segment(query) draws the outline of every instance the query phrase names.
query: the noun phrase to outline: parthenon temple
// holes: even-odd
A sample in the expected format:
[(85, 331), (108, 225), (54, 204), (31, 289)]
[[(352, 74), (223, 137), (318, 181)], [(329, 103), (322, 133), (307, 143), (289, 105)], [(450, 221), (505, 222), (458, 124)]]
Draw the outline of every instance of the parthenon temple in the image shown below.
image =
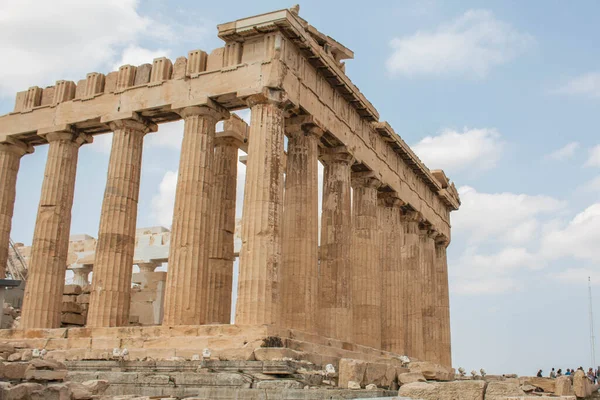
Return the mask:
[[(447, 247), (451, 240), (450, 212), (460, 207), (458, 192), (442, 170), (429, 170), (345, 74), (345, 61), (354, 58), (353, 52), (302, 19), (295, 8), (254, 16), (218, 25), (218, 36), (225, 44), (209, 53), (197, 49), (173, 61), (157, 57), (151, 64), (125, 65), (110, 73), (91, 72), (78, 82), (61, 80), (46, 88), (34, 86), (17, 94), (14, 111), (0, 117), (0, 277), (5, 275), (20, 159), (34, 156), (37, 146), (49, 146), (32, 246), (27, 252), (27, 276), (19, 329), (0, 330), (0, 340), (50, 340), (67, 360), (85, 359), (83, 352), (128, 347), (131, 357), (153, 348), (155, 358), (188, 357), (209, 348), (223, 359), (255, 338), (280, 337), (285, 343), (302, 343), (302, 351), (326, 357), (328, 347), (337, 349), (336, 357), (391, 359), (402, 355), (451, 367)], [(183, 119), (184, 129), (171, 230), (143, 232), (136, 225), (143, 143), (146, 135), (161, 135), (161, 124)], [(113, 135), (99, 229), (93, 245), (73, 260), (70, 227), (79, 148), (112, 131)], [(130, 325), (133, 265), (139, 265), (141, 273), (152, 273), (161, 262), (167, 262), (159, 319), (142, 326)], [(60, 327), (67, 266), (76, 271), (76, 284), (86, 285), (88, 273), (93, 270), (85, 327)], [(238, 151), (247, 152), (237, 287), (233, 288), (234, 263), (238, 254), (234, 241)], [(318, 163), (323, 163), (322, 214), (318, 213)], [(165, 234), (159, 245), (144, 243), (144, 236)], [(249, 125), (231, 112), (250, 108)], [(137, 252), (156, 251), (157, 255), (138, 257)], [(232, 291), (236, 293), (235, 313), (231, 314)], [(216, 339), (230, 341), (223, 347)]]

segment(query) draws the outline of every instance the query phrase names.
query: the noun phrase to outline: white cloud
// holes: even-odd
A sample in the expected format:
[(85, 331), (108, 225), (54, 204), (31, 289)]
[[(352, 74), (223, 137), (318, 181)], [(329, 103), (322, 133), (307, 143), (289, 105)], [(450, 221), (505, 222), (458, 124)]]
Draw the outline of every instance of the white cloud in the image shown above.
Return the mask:
[(463, 186), (458, 189), (461, 199), (461, 208), (452, 214), (452, 224), (455, 231), (466, 234), (470, 242), (480, 242), (491, 238), (510, 243), (525, 243), (534, 236), (538, 223), (535, 219), (544, 214), (553, 214), (567, 205), (563, 202), (548, 196), (506, 193), (481, 193), (468, 186)]
[(161, 49), (157, 50), (151, 50), (144, 48), (131, 44), (123, 50), (120, 60), (113, 65), (112, 68), (114, 70), (118, 70), (120, 66), (129, 64), (136, 66), (147, 63), (151, 64), (154, 59), (161, 57), (169, 57), (169, 50), (165, 50)]
[(392, 75), (421, 76), (431, 75), (436, 76), (463, 75), (468, 76), (485, 77), (491, 68), (508, 62), (531, 46), (534, 40), (530, 34), (519, 32), (509, 24), (495, 18), (492, 12), (485, 10), (469, 10), (453, 21), (442, 25), (432, 31), (418, 31), (412, 35), (393, 39), (390, 43), (393, 51), (386, 64), (388, 70)]
[(590, 72), (573, 78), (561, 87), (554, 91), (554, 93), (572, 95), (581, 95), (596, 98), (600, 97), (600, 72)]
[(579, 149), (580, 145), (578, 142), (572, 142), (567, 144), (559, 149), (547, 155), (545, 158), (559, 161), (563, 161), (573, 157), (577, 149)]
[(590, 167), (600, 167), (600, 145), (595, 146), (589, 150), (589, 155), (587, 160), (585, 164), (585, 166)]
[(92, 0), (83, 2), (76, 0), (60, 0), (49, 2), (43, 2), (31, 0), (5, 1), (0, 4), (0, 46), (3, 50), (3, 59), (8, 61), (0, 64), (0, 93), (11, 94), (34, 85), (42, 86), (60, 79), (68, 79), (75, 80), (83, 78), (85, 74), (105, 65), (116, 57), (120, 48), (136, 41), (151, 26), (151, 20), (137, 13), (137, 0)]
[[(192, 18), (188, 15), (173, 21), (163, 14), (159, 17), (167, 23), (142, 15), (138, 12), (139, 0), (59, 0), (51, 1), (21, 0), (0, 1), (0, 46), (4, 62), (0, 64), (0, 96), (10, 96), (31, 86), (45, 86), (54, 84), (56, 80), (82, 80), (88, 72), (106, 72), (125, 63), (139, 64), (152, 62), (153, 57), (170, 55), (169, 47), (193, 41), (196, 47), (209, 33), (208, 22), (200, 18)], [(141, 46), (141, 42), (148, 39), (153, 43), (160, 43), (160, 49), (148, 49)]]
[(415, 152), (425, 164), (432, 168), (441, 168), (451, 175), (458, 171), (467, 169), (480, 171), (492, 168), (496, 165), (502, 153), (504, 145), (499, 132), (494, 129), (483, 128), (479, 129), (465, 129), (461, 132), (445, 128), (438, 136), (427, 136), (412, 147)]
[(555, 280), (566, 283), (579, 285), (583, 288), (588, 282), (588, 276), (592, 285), (600, 285), (600, 270), (596, 269), (575, 267), (573, 268), (568, 268), (563, 271), (556, 273), (551, 274), (551, 277)]
[(598, 263), (598, 258), (600, 253), (598, 249), (598, 243), (600, 243), (600, 203), (595, 203), (574, 217), (566, 226), (545, 232), (541, 242), (541, 246), (540, 255), (545, 258), (554, 260), (565, 257), (581, 260), (585, 260)]

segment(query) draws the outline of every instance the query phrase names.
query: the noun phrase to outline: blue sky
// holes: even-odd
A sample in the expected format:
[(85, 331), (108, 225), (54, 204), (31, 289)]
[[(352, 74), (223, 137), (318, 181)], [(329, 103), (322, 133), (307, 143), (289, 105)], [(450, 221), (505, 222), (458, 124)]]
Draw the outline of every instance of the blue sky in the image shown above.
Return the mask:
[[(463, 207), (453, 215), (453, 241), (449, 249), (453, 361), (468, 370), (484, 368), (493, 373), (534, 374), (538, 369), (587, 367), (590, 363), (587, 294), (587, 276), (591, 276), (595, 297), (600, 300), (600, 180), (600, 54), (598, 50), (600, 3), (593, 1), (565, 2), (553, 1), (447, 1), (414, 1), (339, 2), (303, 1), (299, 15), (355, 52), (355, 60), (348, 60), (346, 70), (351, 79), (430, 168), (443, 168), (461, 191)], [(118, 0), (66, 0), (44, 1), (8, 0), (0, 3), (0, 46), (3, 50), (3, 62), (0, 66), (0, 115), (12, 110), (15, 93), (33, 85), (46, 86), (60, 79), (79, 80), (92, 71), (107, 72), (125, 63), (142, 64), (164, 54), (173, 60), (193, 49), (211, 50), (223, 44), (216, 36), (216, 24), (293, 5), (277, 1), (179, 2)], [(181, 124), (167, 124), (146, 138), (138, 226), (169, 225), (181, 136)], [(81, 149), (71, 232), (96, 236), (110, 147), (110, 134)], [(35, 154), (22, 159), (12, 236), (15, 241), (31, 244), (46, 155), (45, 147), (37, 147)], [(600, 302), (593, 302), (600, 316)]]

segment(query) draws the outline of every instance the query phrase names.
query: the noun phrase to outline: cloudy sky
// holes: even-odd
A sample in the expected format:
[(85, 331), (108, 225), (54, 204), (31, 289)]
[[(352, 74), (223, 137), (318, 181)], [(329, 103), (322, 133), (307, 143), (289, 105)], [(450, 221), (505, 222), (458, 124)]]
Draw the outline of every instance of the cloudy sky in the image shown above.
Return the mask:
[[(590, 364), (587, 277), (591, 276), (593, 295), (600, 300), (600, 188), (600, 57), (598, 49), (600, 2), (582, 0), (576, 3), (537, 1), (444, 2), (374, 1), (363, 3), (304, 0), (300, 16), (355, 51), (356, 59), (347, 62), (347, 74), (430, 168), (442, 168), (455, 181), (462, 197), (462, 209), (452, 214), (453, 240), (449, 250), (453, 354), (454, 366), (469, 369), (485, 367), (489, 372), (531, 374), (539, 369), (585, 367)], [(142, 64), (162, 55), (174, 59), (192, 49), (210, 50), (223, 45), (216, 35), (216, 24), (293, 5), (272, 0), (252, 2), (233, 0), (226, 2), (168, 1), (102, 0), (0, 0), (0, 115), (12, 111), (15, 93), (33, 85), (46, 86), (60, 79), (77, 80), (94, 71), (106, 73), (125, 63)], [(172, 122), (146, 138), (138, 226), (170, 225), (182, 126)], [(110, 134), (81, 149), (71, 231), (96, 236), (110, 147)], [(39, 146), (34, 154), (22, 159), (12, 236), (15, 241), (31, 244), (47, 149)], [(600, 302), (593, 303), (600, 318)]]

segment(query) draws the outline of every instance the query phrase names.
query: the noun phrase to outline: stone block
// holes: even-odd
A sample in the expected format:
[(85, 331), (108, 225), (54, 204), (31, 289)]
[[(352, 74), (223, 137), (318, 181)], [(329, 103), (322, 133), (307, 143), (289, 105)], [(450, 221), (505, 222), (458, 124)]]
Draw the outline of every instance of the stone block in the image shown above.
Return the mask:
[(209, 386), (226, 386), (242, 388), (248, 388), (251, 386), (252, 378), (236, 373), (221, 372), (211, 373), (181, 372), (177, 372), (169, 375), (174, 379), (175, 385), (180, 385)]
[(19, 362), (4, 362), (0, 364), (0, 377), (9, 380), (20, 380), (24, 379), (27, 368), (29, 367), (29, 363)]
[(113, 71), (106, 75), (105, 84), (105, 93), (111, 93), (115, 91), (118, 77), (118, 73), (117, 71)]
[(488, 383), (485, 394), (485, 400), (504, 400), (508, 397), (513, 396), (524, 396), (527, 394), (522, 390), (520, 389), (518, 384), (514, 383), (508, 382), (493, 381)]
[(418, 372), (422, 373), (424, 377), (428, 380), (441, 381), (450, 381), (454, 379), (454, 371), (440, 365), (429, 362), (411, 362), (409, 365), (410, 372)]
[(161, 57), (153, 60), (152, 70), (150, 78), (150, 83), (162, 82), (162, 81), (170, 79), (171, 77), (173, 66), (171, 60), (165, 57)]
[(556, 383), (555, 379), (549, 378), (531, 377), (525, 382), (542, 390), (546, 393), (554, 393), (555, 391), (555, 387)]
[(151, 73), (152, 69), (152, 64), (147, 63), (139, 66), (137, 68), (136, 74), (134, 82), (134, 86), (142, 85), (146, 84), (151, 81), (150, 80)]
[(96, 395), (100, 395), (104, 393), (109, 386), (109, 385), (108, 381), (104, 380), (88, 380), (82, 382), (82, 385), (93, 394)]
[(39, 370), (65, 370), (67, 366), (61, 362), (54, 360), (36, 358), (31, 360), (29, 364), (32, 367)]
[(67, 370), (46, 370), (28, 369), (25, 373), (25, 380), (48, 381), (63, 381), (67, 375)]
[(7, 360), (11, 362), (16, 361), (20, 361), (22, 356), (23, 355), (19, 352), (16, 352), (10, 355), (9, 355)]
[(64, 385), (49, 385), (49, 386), (31, 393), (31, 400), (71, 400), (71, 391), (68, 386)]
[(581, 398), (585, 398), (590, 396), (592, 392), (592, 385), (591, 383), (582, 370), (577, 370), (573, 378), (573, 390), (576, 397)]
[(82, 311), (81, 305), (75, 302), (63, 302), (62, 305), (61, 312), (64, 313), (73, 313), (80, 314)]
[(338, 386), (341, 388), (347, 388), (350, 381), (361, 383), (364, 381), (365, 374), (367, 367), (367, 363), (359, 360), (349, 359), (343, 359), (345, 358), (339, 360), (339, 375)]
[(302, 389), (304, 386), (304, 384), (295, 380), (289, 379), (277, 379), (275, 380), (271, 380), (261, 381), (255, 384), (254, 388), (261, 389)]
[(399, 385), (403, 385), (416, 382), (425, 382), (426, 380), (422, 373), (418, 372), (410, 372), (408, 373), (404, 373), (398, 374), (398, 381)]
[[(46, 343), (44, 348), (48, 351), (55, 350), (63, 350), (67, 348), (67, 339), (59, 338), (51, 338), (53, 339), (48, 339)], [(77, 314), (72, 314), (75, 315)]]
[(198, 73), (206, 71), (208, 57), (207, 53), (201, 50), (195, 50), (188, 52), (188, 58), (186, 75), (191, 76)]
[[(90, 300), (90, 294), (88, 293), (84, 294), (80, 294), (76, 299), (76, 302), (82, 304), (89, 304)], [(63, 300), (64, 302), (64, 297)]]
[(70, 349), (84, 349), (91, 348), (91, 344), (92, 340), (91, 338), (85, 338), (73, 337), (69, 336), (67, 339), (67, 348)]
[(43, 389), (42, 385), (37, 383), (28, 382), (20, 384), (10, 387), (0, 388), (0, 399), (5, 400), (25, 400), (31, 398), (31, 393), (38, 390)]
[(89, 284), (82, 286), (81, 289), (82, 294), (90, 294), (91, 292), (92, 286)]
[(185, 57), (178, 57), (175, 62), (173, 68), (173, 79), (183, 79), (186, 77), (187, 63), (187, 58)]
[(65, 303), (76, 302), (78, 296), (76, 295), (63, 295), (62, 298), (63, 305)]
[(92, 338), (91, 347), (93, 349), (110, 349), (112, 352), (112, 349), (121, 347), (121, 339), (117, 338), (105, 338), (99, 337), (97, 338)]
[(486, 382), (478, 380), (476, 381), (433, 382), (432, 383), (424, 382), (419, 382), (411, 383), (401, 386), (398, 392), (398, 396), (424, 400), (484, 400), (484, 394)]
[(554, 393), (561, 396), (573, 395), (573, 391), (572, 384), (571, 380), (569, 376), (560, 376), (556, 378), (555, 390)]
[(364, 375), (363, 381), (361, 382), (361, 386), (365, 387), (370, 384), (374, 384), (378, 387), (383, 387), (387, 388), (391, 387), (393, 383), (396, 379), (396, 370), (394, 366), (386, 364), (378, 363), (367, 363), (367, 366)]
[(61, 315), (61, 322), (62, 324), (73, 325), (84, 326), (86, 322), (86, 318), (81, 314), (79, 313), (67, 312), (63, 312)]

